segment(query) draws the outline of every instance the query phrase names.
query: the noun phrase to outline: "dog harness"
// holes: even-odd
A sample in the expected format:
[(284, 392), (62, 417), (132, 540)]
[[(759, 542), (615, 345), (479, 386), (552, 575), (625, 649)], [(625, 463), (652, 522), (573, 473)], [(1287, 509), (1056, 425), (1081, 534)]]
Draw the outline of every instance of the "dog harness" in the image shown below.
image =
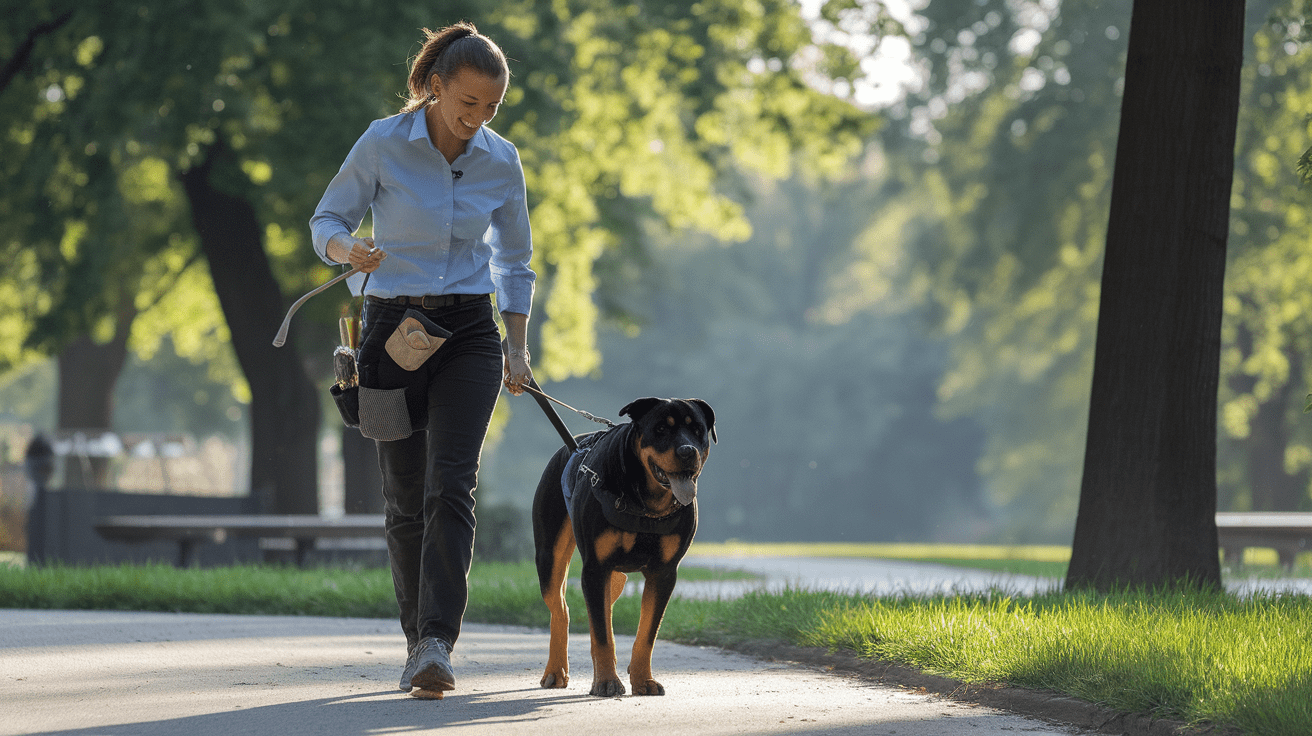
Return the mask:
[(683, 514), (697, 505), (683, 506), (665, 516), (655, 517), (648, 515), (640, 499), (643, 473), (638, 473), (636, 481), (630, 477), (626, 461), (629, 440), (633, 427), (631, 422), (582, 436), (578, 439), (579, 449), (571, 454), (562, 473), (561, 486), (567, 510), (573, 520), (576, 506), (585, 503), (589, 495), (596, 498), (606, 519), (612, 525), (628, 532), (665, 534), (672, 533), (683, 520)]

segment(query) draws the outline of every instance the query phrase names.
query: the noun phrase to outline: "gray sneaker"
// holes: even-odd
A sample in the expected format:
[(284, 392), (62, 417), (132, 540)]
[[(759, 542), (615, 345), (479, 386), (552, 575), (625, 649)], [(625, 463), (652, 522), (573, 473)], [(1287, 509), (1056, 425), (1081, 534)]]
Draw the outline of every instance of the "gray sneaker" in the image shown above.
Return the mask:
[[(408, 684), (415, 688), (439, 692), (453, 690), (455, 686), (455, 679), (450, 660), (451, 647), (446, 642), (434, 637), (430, 637), (421, 640), (412, 655), (415, 665)], [(407, 671), (411, 670), (407, 662)]]
[(417, 654), (419, 650), (418, 645), (410, 648), (405, 666), (403, 670), (399, 684), (399, 689), (406, 692), (410, 692), (412, 688), (411, 680), (416, 670), (418, 661)]

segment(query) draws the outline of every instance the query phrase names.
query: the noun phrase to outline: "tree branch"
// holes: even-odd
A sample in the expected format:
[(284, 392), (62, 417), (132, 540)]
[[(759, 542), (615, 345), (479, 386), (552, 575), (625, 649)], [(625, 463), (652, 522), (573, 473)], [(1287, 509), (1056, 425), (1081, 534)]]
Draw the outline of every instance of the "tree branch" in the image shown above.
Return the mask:
[(19, 69), (27, 63), (31, 56), (36, 42), (39, 37), (53, 32), (65, 24), (72, 18), (74, 11), (70, 10), (53, 20), (38, 25), (30, 30), (24, 40), (18, 47), (14, 55), (7, 60), (0, 69), (0, 93), (2, 93), (17, 74)]

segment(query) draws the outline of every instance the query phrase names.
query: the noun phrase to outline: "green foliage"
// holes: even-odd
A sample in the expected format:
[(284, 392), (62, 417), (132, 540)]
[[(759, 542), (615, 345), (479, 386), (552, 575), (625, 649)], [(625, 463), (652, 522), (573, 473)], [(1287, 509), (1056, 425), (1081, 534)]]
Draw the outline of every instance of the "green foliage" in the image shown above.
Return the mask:
[[(1067, 539), (1078, 499), (1104, 243), (1131, 3), (1063, 2), (1059, 13), (952, 1), (929, 4), (910, 39), (926, 74), (924, 87), (891, 109), (881, 140), (887, 159), (890, 198), (875, 214), (851, 275), (843, 282), (847, 310), (897, 303), (927, 309), (952, 346), (949, 366), (937, 390), (943, 416), (975, 418), (987, 428), (986, 447), (978, 467), (1008, 538), (1031, 541)], [(1223, 346), (1219, 472), (1222, 508), (1297, 508), (1312, 503), (1308, 485), (1312, 440), (1298, 401), (1311, 377), (1307, 355), (1307, 207), (1293, 164), (1308, 147), (1307, 17), (1304, 0), (1250, 4), (1250, 28), (1256, 29), (1246, 63), (1238, 143)], [(1279, 501), (1251, 492), (1278, 484), (1293, 489)], [(1280, 12), (1264, 23), (1273, 5)]]
[(866, 228), (852, 273), (841, 282), (845, 309), (866, 309), (888, 304), (924, 309), (952, 346), (948, 367), (936, 389), (943, 417), (973, 418), (986, 428), (985, 449), (977, 467), (987, 487), (987, 504), (1002, 522), (999, 538), (1051, 542), (1068, 536), (1077, 500), (1099, 293), (1098, 288), (1117, 126), (1124, 34), (1101, 30), (1126, 28), (1130, 3), (1063, 2), (1060, 16), (1031, 6), (1013, 12), (971, 2), (934, 2), (923, 11), (924, 25), (912, 38), (914, 53), (926, 70), (925, 86), (889, 111), (893, 121), (880, 139), (887, 157), (889, 197)]
[[(495, 128), (519, 145), (528, 176), (545, 321), (538, 364), (545, 376), (560, 377), (596, 368), (593, 264), (606, 250), (620, 248), (647, 220), (731, 239), (746, 236), (745, 224), (727, 177), (738, 167), (786, 175), (791, 151), (805, 151), (819, 170), (833, 171), (857, 151), (874, 118), (808, 87), (792, 61), (813, 44), (796, 6), (783, 0), (649, 3), (620, 9), (599, 0), (512, 2), (493, 15), (473, 2), (450, 3), (439, 12), (400, 2), (362, 14), (354, 3), (296, 1), (274, 4), (246, 0), (227, 4), (151, 4), (109, 2), (77, 7), (68, 23), (39, 40), (32, 61), (4, 93), (2, 174), (22, 185), (0, 199), (2, 254), (12, 266), (0, 281), (2, 367), (24, 360), (17, 347), (48, 353), (70, 336), (104, 329), (104, 316), (120, 308), (140, 309), (148, 324), (132, 337), (135, 349), (148, 356), (167, 333), (184, 357), (214, 362), (228, 340), (215, 303), (193, 269), (197, 253), (176, 175), (201, 161), (218, 142), (235, 152), (241, 173), (220, 184), (257, 206), (273, 268), (289, 291), (304, 291), (330, 274), (310, 251), (305, 221), (346, 152), (369, 121), (396, 111), (404, 84), (406, 55), (417, 50), (420, 28), (469, 17), (508, 50), (515, 80)], [(12, 15), (0, 37), (0, 57), (16, 48), (21, 35), (56, 13), (54, 3), (39, 1)], [(339, 306), (327, 298), (308, 306), (303, 318), (329, 325)], [(776, 70), (755, 71), (751, 62), (764, 56), (786, 62)]]
[[(906, 315), (828, 308), (844, 293), (830, 285), (849, 274), (854, 236), (879, 200), (880, 182), (854, 176), (846, 180), (807, 184), (800, 176), (783, 183), (753, 182), (747, 216), (753, 235), (742, 243), (722, 244), (705, 237), (652, 236), (652, 263), (631, 271), (607, 262), (624, 293), (608, 295), (616, 309), (634, 320), (599, 332), (606, 363), (596, 376), (546, 389), (571, 404), (608, 417), (639, 395), (700, 397), (715, 407), (719, 440), (701, 478), (699, 540), (920, 540), (972, 533), (982, 514), (974, 465), (979, 453), (980, 430), (967, 420), (942, 421), (933, 414), (934, 390), (945, 364), (945, 347), (919, 335), (919, 324)], [(534, 408), (515, 403), (517, 417), (483, 477), (500, 492), (507, 488), (524, 506), (558, 438)]]
[[(1312, 77), (1307, 68), (1312, 49), (1308, 44), (1309, 5), (1302, 0), (1281, 3), (1276, 13), (1255, 33), (1244, 79), (1245, 98), (1241, 110), (1235, 184), (1232, 192), (1231, 260), (1228, 266), (1222, 361), (1220, 473), (1222, 506), (1239, 509), (1298, 510), (1312, 506), (1309, 484), (1312, 468), (1312, 431), (1303, 419), (1299, 398), (1312, 378), (1312, 366), (1308, 361), (1311, 300), (1305, 287), (1312, 274), (1312, 259), (1305, 244), (1312, 235), (1312, 220), (1296, 165), (1310, 138), (1307, 111), (1312, 104)], [(1271, 487), (1285, 487), (1285, 493), (1271, 493)]]

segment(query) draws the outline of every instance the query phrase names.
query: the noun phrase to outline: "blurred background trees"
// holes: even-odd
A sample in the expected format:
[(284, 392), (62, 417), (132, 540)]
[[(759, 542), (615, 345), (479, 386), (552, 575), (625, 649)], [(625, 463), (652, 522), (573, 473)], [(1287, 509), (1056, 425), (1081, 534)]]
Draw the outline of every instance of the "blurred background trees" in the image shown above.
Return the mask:
[[(68, 4), (39, 0), (9, 7), (0, 34), (0, 67), (9, 70), (32, 31), (72, 16), (38, 35), (0, 93), (0, 258), (0, 414), (28, 421), (161, 428), (252, 437), (249, 420), (306, 424), (323, 401), (342, 290), (309, 302), (280, 356), (268, 344), (288, 302), (333, 274), (311, 254), (306, 223), (326, 183), (369, 120), (395, 112), (420, 29), (467, 17), (506, 48), (516, 77), (494, 128), (520, 146), (528, 178), (540, 278), (533, 343), (539, 380), (570, 403), (608, 416), (637, 395), (700, 396), (715, 405), (722, 429), (704, 487), (704, 538), (1069, 541), (1078, 499), (1101, 271), (1131, 4), (1129, 0), (893, 3), (839, 1), (805, 9), (787, 2), (534, 3), (412, 5), (285, 2)], [(1306, 281), (1310, 224), (1296, 161), (1310, 148), (1307, 9), (1304, 0), (1249, 2), (1225, 307), (1218, 474), (1221, 509), (1308, 509), (1312, 443), (1302, 409), (1308, 379)], [(486, 497), (524, 505), (557, 439), (529, 402), (502, 401), (502, 435), (483, 463)], [(245, 241), (207, 244), (194, 223), (197, 201), (182, 185), (207, 162), (205, 187), (250, 207)], [(209, 260), (227, 255), (283, 299), (237, 326)], [(314, 505), (313, 467), (268, 459), (251, 483), (279, 509)], [(60, 407), (112, 406), (114, 415), (64, 417), (38, 398), (58, 384), (43, 355), (108, 385), (95, 402), (66, 393)], [(300, 404), (280, 405), (298, 389), (257, 387), (252, 374), (303, 372)], [(313, 446), (285, 450), (313, 462)], [(340, 431), (329, 408), (325, 431)]]

